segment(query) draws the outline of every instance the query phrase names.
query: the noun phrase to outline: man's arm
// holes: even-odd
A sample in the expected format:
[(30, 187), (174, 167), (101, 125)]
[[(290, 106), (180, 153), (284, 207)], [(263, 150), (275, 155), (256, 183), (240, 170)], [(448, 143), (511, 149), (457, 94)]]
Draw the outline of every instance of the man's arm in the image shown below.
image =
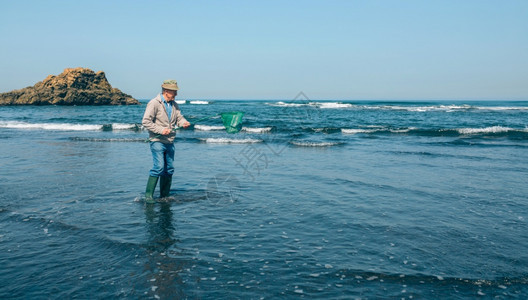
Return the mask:
[(155, 108), (155, 103), (151, 101), (147, 105), (142, 121), (142, 125), (148, 130), (154, 133), (159, 134), (163, 134), (165, 128), (156, 124), (155, 122), (157, 111), (156, 106)]

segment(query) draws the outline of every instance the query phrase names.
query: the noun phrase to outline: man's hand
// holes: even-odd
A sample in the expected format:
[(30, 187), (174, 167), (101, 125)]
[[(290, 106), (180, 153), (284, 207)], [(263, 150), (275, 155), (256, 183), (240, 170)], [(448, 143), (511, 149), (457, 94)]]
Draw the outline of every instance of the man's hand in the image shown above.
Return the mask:
[(162, 135), (169, 135), (171, 133), (171, 129), (167, 128), (165, 128), (162, 133)]
[(184, 123), (182, 127), (185, 128), (187, 128), (191, 125), (190, 122), (189, 123), (188, 121)]

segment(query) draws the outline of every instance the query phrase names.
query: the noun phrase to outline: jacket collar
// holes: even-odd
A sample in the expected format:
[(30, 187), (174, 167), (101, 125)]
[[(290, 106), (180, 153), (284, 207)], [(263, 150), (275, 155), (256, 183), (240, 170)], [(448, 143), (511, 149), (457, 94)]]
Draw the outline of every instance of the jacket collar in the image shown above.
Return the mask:
[[(163, 100), (162, 95), (160, 92), (155, 98), (159, 103), (163, 104)], [(174, 106), (175, 102), (176, 104), (175, 100), (171, 101), (166, 103), (171, 104), (169, 105)]]

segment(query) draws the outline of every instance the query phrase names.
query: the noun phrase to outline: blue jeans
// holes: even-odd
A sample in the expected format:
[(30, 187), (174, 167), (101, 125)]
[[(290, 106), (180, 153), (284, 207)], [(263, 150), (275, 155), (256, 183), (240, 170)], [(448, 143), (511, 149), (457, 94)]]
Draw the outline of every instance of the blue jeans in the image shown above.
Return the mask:
[(150, 148), (152, 153), (153, 161), (153, 168), (150, 170), (149, 175), (154, 177), (165, 176), (172, 176), (174, 172), (173, 162), (174, 160), (174, 144), (166, 144), (159, 142), (150, 142)]

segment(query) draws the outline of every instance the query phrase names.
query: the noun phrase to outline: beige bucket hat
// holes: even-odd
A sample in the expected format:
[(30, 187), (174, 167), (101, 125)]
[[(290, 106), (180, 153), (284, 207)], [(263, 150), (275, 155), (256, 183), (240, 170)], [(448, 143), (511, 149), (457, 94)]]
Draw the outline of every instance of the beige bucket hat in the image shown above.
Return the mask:
[(176, 80), (172, 80), (173, 79), (169, 80), (165, 80), (161, 86), (163, 88), (169, 90), (175, 90), (175, 91), (179, 90)]

